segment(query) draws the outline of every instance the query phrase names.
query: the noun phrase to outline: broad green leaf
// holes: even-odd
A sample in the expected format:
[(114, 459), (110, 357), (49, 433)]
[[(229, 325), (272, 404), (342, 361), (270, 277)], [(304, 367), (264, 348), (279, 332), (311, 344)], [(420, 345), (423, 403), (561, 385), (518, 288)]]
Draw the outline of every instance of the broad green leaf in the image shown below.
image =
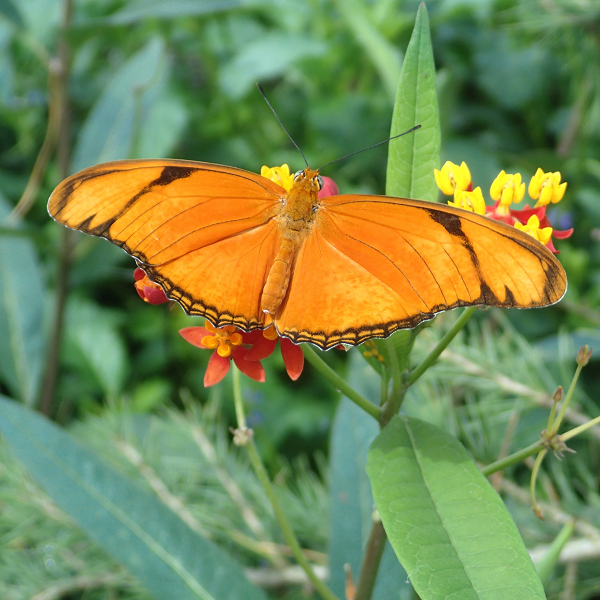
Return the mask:
[(166, 59), (162, 42), (158, 39), (154, 38), (122, 66), (110, 81), (101, 96), (92, 109), (82, 129), (75, 148), (72, 164), (73, 173), (100, 162), (129, 158), (135, 147), (136, 141), (147, 121), (149, 109), (159, 96), (166, 83), (167, 71)]
[(149, 108), (144, 124), (140, 129), (136, 146), (134, 150), (134, 158), (145, 158), (149, 157), (158, 158), (169, 157), (179, 140), (188, 120), (187, 110), (182, 100), (173, 94), (163, 93), (157, 99)]
[(389, 94), (389, 97), (393, 99), (396, 93), (401, 70), (402, 56), (398, 49), (391, 45), (375, 25), (371, 22), (368, 10), (368, 4), (359, 0), (338, 0), (337, 7), (357, 41), (366, 51), (378, 72)]
[(7, 399), (0, 398), (0, 430), (17, 457), (62, 510), (73, 517), (94, 540), (138, 577), (156, 600), (265, 600), (264, 594), (245, 579), (241, 568), (219, 547), (195, 533), (172, 511), (158, 500), (154, 494), (142, 488), (111, 468), (92, 452), (79, 445), (66, 433), (44, 418)]
[(445, 432), (423, 421), (403, 416), (395, 416), (370, 447), (367, 468), (377, 506), (390, 541), (412, 584), (422, 600), (541, 600), (545, 598), (543, 588), (517, 529), (502, 501), (457, 439)]
[(423, 3), (419, 8), (413, 33), (405, 55), (392, 119), (391, 136), (397, 135), (416, 125), (421, 125), (420, 129), (390, 142), (387, 172), (386, 194), (431, 201), (437, 201), (438, 193), (434, 177), (434, 169), (439, 168), (441, 139), (433, 57), (427, 12)]
[[(20, 234), (19, 229), (15, 229), (14, 233), (7, 232), (0, 235), (0, 375), (8, 388), (14, 396), (31, 407), (36, 401), (41, 377), (45, 350), (43, 318), (45, 304), (48, 298), (44, 287), (43, 278), (36, 251), (32, 240)], [(0, 219), (2, 220), (10, 213), (10, 207), (0, 197)]]
[(116, 327), (115, 320), (109, 312), (93, 304), (72, 299), (67, 306), (66, 317), (66, 339), (65, 358), (68, 363), (90, 374), (98, 383), (105, 395), (114, 399), (121, 391), (128, 368), (128, 363), (125, 345)]
[(239, 7), (247, 3), (242, 0), (170, 0), (166, 2), (162, 0), (139, 0), (128, 4), (105, 20), (112, 24), (130, 24), (149, 17), (162, 18), (172, 18), (185, 16), (204, 15)]
[[(330, 571), (329, 585), (334, 593), (340, 597), (344, 597), (345, 583), (344, 564), (350, 564), (355, 580), (359, 573), (363, 552), (372, 523), (374, 504), (370, 484), (366, 472), (367, 450), (380, 429), (373, 419), (365, 418), (365, 412), (346, 398), (342, 398), (334, 421), (330, 446), (329, 494), (330, 500), (330, 530), (328, 551)], [(410, 585), (406, 585), (406, 574), (388, 544), (383, 556), (374, 593), (373, 600), (409, 599), (412, 593)], [(368, 398), (376, 400), (380, 393), (379, 378), (373, 370), (361, 360), (358, 353), (353, 353), (350, 360), (349, 382), (355, 389)]]
[(258, 82), (283, 75), (294, 62), (309, 57), (321, 56), (328, 49), (324, 43), (311, 37), (298, 34), (271, 33), (263, 36), (243, 47), (235, 58), (221, 70), (221, 87), (226, 94), (235, 99), (239, 98), (249, 91)]

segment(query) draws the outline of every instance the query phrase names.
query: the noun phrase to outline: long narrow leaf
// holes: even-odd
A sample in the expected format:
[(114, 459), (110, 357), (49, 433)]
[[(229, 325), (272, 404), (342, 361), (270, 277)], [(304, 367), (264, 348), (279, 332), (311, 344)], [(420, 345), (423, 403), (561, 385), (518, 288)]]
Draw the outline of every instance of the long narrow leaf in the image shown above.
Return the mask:
[(433, 57), (427, 12), (423, 3), (419, 8), (413, 33), (404, 58), (392, 121), (391, 136), (397, 135), (416, 125), (421, 125), (420, 129), (390, 142), (387, 172), (386, 193), (390, 195), (436, 201), (438, 194), (434, 176), (434, 168), (439, 168), (441, 139)]
[(16, 455), (61, 509), (73, 517), (85, 531), (108, 552), (135, 574), (157, 600), (265, 600), (264, 594), (245, 579), (239, 566), (225, 552), (190, 529), (181, 519), (154, 496), (108, 466), (93, 453), (72, 440), (70, 436), (42, 417), (5, 398), (0, 398), (0, 430)]
[[(337, 411), (333, 427), (330, 448), (330, 467), (329, 484), (330, 506), (330, 532), (328, 549), (330, 572), (329, 584), (333, 592), (342, 599), (345, 592), (345, 578), (344, 565), (349, 564), (356, 580), (359, 573), (364, 549), (372, 524), (374, 502), (366, 470), (368, 448), (380, 429), (374, 420), (366, 417), (364, 411), (344, 397)], [(406, 584), (406, 574), (388, 543), (382, 559), (373, 596), (374, 600), (385, 600), (392, 598), (399, 600), (407, 600), (413, 596), (411, 586)], [(351, 355), (349, 383), (367, 398), (376, 399), (380, 392), (380, 381), (374, 370), (356, 352)]]

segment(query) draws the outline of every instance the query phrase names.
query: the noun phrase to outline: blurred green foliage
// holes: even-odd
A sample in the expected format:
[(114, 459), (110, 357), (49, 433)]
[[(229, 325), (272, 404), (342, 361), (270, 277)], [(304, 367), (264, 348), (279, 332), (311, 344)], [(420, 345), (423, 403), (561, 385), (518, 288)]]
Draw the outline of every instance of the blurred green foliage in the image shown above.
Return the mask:
[[(234, 165), (257, 172), (262, 164), (301, 166), (300, 159), (253, 85), (260, 80), (288, 130), (316, 166), (385, 138), (389, 131), (393, 98), (389, 82), (396, 79), (418, 3), (402, 0), (281, 2), (197, 0), (110, 2), (75, 0), (67, 36), (71, 57), (69, 88), (71, 107), (71, 172), (100, 161), (131, 157), (175, 157)], [(537, 167), (560, 171), (569, 183), (566, 198), (550, 216), (560, 229), (575, 224), (574, 237), (558, 244), (570, 280), (566, 301), (545, 311), (511, 312), (510, 319), (532, 340), (553, 337), (562, 326), (571, 332), (600, 325), (600, 291), (600, 164), (596, 159), (600, 142), (600, 95), (596, 29), (600, 11), (596, 3), (562, 1), (550, 7), (538, 2), (473, 2), (453, 0), (428, 3), (437, 68), (444, 159), (469, 163), (475, 184), (486, 190), (500, 168), (529, 177)], [(165, 401), (178, 405), (178, 391), (184, 387), (201, 400), (207, 397), (201, 383), (207, 357), (178, 338), (177, 329), (195, 322), (179, 311), (142, 305), (131, 288), (132, 261), (108, 243), (78, 235), (75, 241), (55, 412), (62, 423), (98, 407), (103, 398), (126, 397), (137, 410), (149, 410)], [(14, 205), (22, 194), (43, 141), (48, 120), (48, 75), (60, 30), (61, 4), (32, 0), (5, 0), (0, 7), (0, 194)], [(306, 445), (323, 447), (334, 404), (332, 395), (312, 381), (309, 370), (294, 390), (293, 417), (281, 419), (281, 411), (264, 405), (263, 396), (290, 399), (280, 361), (273, 359), (266, 386), (251, 386), (258, 434), (263, 426), (273, 434), (267, 443), (294, 453)], [(33, 297), (44, 304), (44, 333), (50, 330), (60, 230), (47, 216), (44, 202), (61, 177), (54, 158), (45, 170), (36, 199), (22, 226), (36, 249), (43, 282), (30, 282)], [(385, 145), (327, 168), (342, 191), (383, 192), (387, 149)], [(15, 392), (10, 373), (2, 376), (5, 391)], [(32, 391), (22, 390), (20, 396), (33, 404)]]

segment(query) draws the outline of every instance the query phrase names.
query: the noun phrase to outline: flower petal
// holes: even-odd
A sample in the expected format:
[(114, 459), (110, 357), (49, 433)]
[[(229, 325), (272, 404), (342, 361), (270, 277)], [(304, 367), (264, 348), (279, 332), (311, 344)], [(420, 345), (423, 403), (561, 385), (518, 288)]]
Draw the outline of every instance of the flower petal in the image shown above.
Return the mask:
[(202, 344), (202, 338), (213, 335), (204, 327), (194, 326), (196, 327), (189, 327), (179, 330), (180, 335), (188, 342), (193, 345), (203, 349), (209, 349)]
[(264, 369), (260, 361), (246, 360), (245, 357), (247, 353), (247, 349), (243, 347), (235, 347), (232, 352), (231, 357), (234, 361), (235, 364), (242, 373), (254, 380), (263, 383), (266, 378)]
[(296, 381), (302, 373), (304, 364), (304, 355), (300, 346), (295, 344), (290, 340), (285, 338), (280, 338), (280, 347), (286, 370), (290, 378), (294, 381)]
[(164, 303), (169, 302), (169, 298), (166, 297), (165, 292), (161, 289), (147, 286), (143, 286), (144, 299), (149, 303), (153, 305), (156, 305)]
[(275, 349), (277, 343), (277, 339), (273, 340), (269, 340), (263, 336), (261, 331), (261, 335), (257, 339), (257, 340), (247, 352), (245, 356), (245, 360), (257, 361), (266, 358), (272, 354)]
[(219, 356), (215, 351), (209, 360), (204, 379), (204, 386), (209, 387), (218, 383), (226, 376), (230, 368), (230, 359)]

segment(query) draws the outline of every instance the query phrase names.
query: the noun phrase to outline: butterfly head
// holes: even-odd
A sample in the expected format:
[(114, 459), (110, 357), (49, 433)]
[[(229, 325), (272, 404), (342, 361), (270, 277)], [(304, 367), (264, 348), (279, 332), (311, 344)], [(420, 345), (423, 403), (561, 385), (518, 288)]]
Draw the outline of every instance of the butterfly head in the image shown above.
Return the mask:
[(324, 184), (323, 178), (319, 174), (319, 170), (314, 170), (309, 167), (296, 172), (294, 176), (294, 184), (299, 187), (306, 189), (312, 192), (318, 193), (323, 188)]

